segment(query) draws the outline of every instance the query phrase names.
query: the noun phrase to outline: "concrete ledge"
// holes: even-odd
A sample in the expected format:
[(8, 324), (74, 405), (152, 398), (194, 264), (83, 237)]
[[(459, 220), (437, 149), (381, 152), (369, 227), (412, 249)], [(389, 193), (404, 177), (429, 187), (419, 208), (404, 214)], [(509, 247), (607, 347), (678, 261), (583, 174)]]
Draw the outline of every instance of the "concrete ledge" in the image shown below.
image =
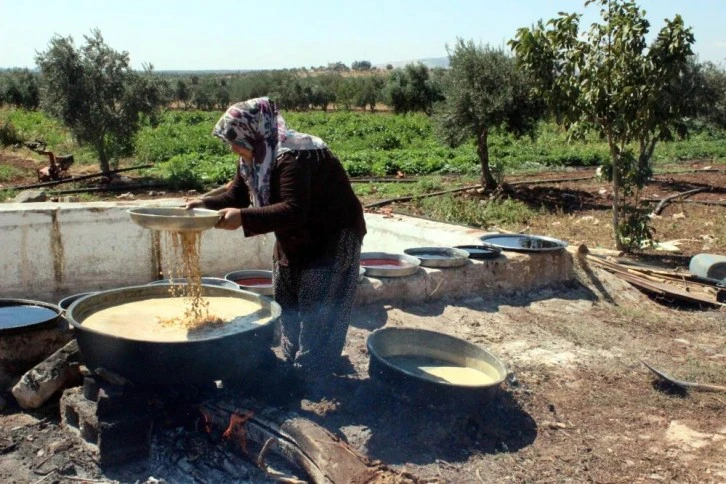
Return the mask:
[(447, 297), (460, 299), (475, 296), (492, 296), (518, 290), (527, 290), (559, 282), (564, 282), (574, 278), (571, 255), (566, 250), (555, 253), (548, 253), (529, 255), (507, 253), (495, 259), (485, 260), (469, 260), (467, 264), (458, 268), (442, 269), (422, 268), (412, 276), (396, 278), (382, 278), (367, 277), (359, 286), (356, 303), (362, 305), (374, 303), (423, 302)]
[[(168, 261), (163, 238), (157, 233), (135, 225), (126, 212), (130, 208), (140, 206), (181, 206), (182, 199), (124, 202), (0, 204), (0, 274), (0, 297), (18, 297), (55, 302), (71, 294), (144, 284), (160, 278), (160, 271), (166, 274)], [(389, 301), (421, 301), (444, 297), (461, 297), (537, 287), (574, 278), (571, 256), (566, 250), (554, 253), (530, 254), (506, 253), (494, 260), (472, 261), (460, 268), (438, 270), (422, 269), (414, 276), (391, 279), (368, 279), (360, 285), (358, 298), (361, 303)], [(367, 232), (362, 251), (401, 253), (407, 248), (427, 246), (449, 246), (480, 243), (485, 231), (410, 217), (366, 214)], [(230, 272), (243, 269), (270, 269), (272, 261), (274, 234), (245, 238), (241, 232), (210, 230), (202, 234), (201, 263), (203, 276), (221, 277)]]

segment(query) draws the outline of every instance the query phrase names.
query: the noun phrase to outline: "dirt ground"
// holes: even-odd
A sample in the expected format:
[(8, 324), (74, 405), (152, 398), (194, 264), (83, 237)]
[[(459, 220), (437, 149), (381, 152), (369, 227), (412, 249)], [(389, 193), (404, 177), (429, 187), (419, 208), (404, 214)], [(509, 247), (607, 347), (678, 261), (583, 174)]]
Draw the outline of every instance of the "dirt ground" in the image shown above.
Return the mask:
[[(318, 422), (369, 457), (433, 482), (726, 482), (726, 395), (714, 393), (680, 393), (658, 382), (640, 362), (641, 357), (682, 379), (726, 385), (726, 313), (662, 306), (607, 273), (577, 265), (580, 281), (535, 291), (413, 305), (360, 307), (355, 311), (344, 354), (345, 368), (310, 388), (305, 398), (287, 404), (288, 408)], [(432, 408), (424, 402), (404, 403), (395, 398), (395, 388), (382, 388), (367, 377), (366, 337), (382, 326), (424, 328), (451, 334), (488, 348), (503, 360), (511, 373), (496, 400), (470, 411), (453, 406)], [(173, 470), (151, 462), (119, 469), (101, 469), (86, 455), (80, 442), (59, 429), (56, 401), (37, 412), (22, 413), (11, 405), (0, 415), (0, 481), (5, 482), (76, 482), (154, 482), (150, 477), (177, 482), (205, 482), (172, 474)], [(183, 438), (201, 440), (203, 445), (216, 445), (191, 430)], [(264, 481), (244, 470), (242, 482)], [(51, 477), (42, 475), (54, 468)]]

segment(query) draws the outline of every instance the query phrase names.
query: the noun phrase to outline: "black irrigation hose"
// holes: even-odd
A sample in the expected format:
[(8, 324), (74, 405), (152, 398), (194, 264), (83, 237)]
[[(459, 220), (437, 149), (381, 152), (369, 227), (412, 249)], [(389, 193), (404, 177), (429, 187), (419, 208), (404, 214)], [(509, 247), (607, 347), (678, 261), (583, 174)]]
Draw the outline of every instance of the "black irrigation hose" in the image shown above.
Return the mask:
[(144, 165), (139, 165), (131, 167), (114, 170), (107, 172), (100, 172), (93, 174), (79, 176), (56, 181), (46, 182), (24, 185), (5, 187), (4, 190), (19, 190), (51, 186), (55, 186), (61, 184), (70, 183), (82, 180), (129, 171), (153, 167), (155, 165), (149, 164)]
[(82, 193), (105, 192), (130, 191), (152, 188), (167, 188), (169, 184), (163, 183), (150, 183), (152, 184), (128, 185), (124, 185), (100, 187), (89, 187), (85, 188), (64, 190), (50, 191), (50, 195), (62, 195)]

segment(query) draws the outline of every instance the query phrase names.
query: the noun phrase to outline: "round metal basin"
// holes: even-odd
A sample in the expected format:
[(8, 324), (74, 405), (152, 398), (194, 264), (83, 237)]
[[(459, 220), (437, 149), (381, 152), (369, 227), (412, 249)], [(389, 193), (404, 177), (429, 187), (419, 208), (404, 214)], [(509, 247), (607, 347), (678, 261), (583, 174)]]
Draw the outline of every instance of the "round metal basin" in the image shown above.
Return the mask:
[(215, 337), (169, 342), (144, 341), (112, 335), (82, 326), (83, 322), (91, 315), (105, 309), (122, 304), (153, 298), (170, 298), (168, 288), (164, 285), (144, 285), (99, 292), (77, 300), (68, 309), (66, 317), (75, 330), (76, 336), (85, 365), (90, 369), (104, 368), (125, 377), (137, 384), (161, 384), (204, 383), (238, 376), (257, 367), (262, 364), (272, 345), (274, 331), (281, 309), (277, 303), (253, 293), (213, 286), (203, 286), (203, 295), (239, 298), (254, 302), (260, 306), (260, 314), (265, 317), (270, 316), (270, 320), (254, 327)]
[(421, 247), (417, 248), (404, 249), (404, 253), (420, 260), (421, 266), (427, 267), (442, 268), (460, 267), (466, 264), (469, 257), (469, 253), (460, 249), (444, 247)]
[(479, 237), (484, 242), (505, 251), (522, 252), (548, 252), (564, 250), (568, 246), (567, 242), (557, 239), (549, 237), (536, 235), (516, 234), (493, 234)]
[(162, 231), (202, 231), (213, 228), (220, 221), (220, 215), (218, 211), (198, 208), (190, 209), (170, 207), (142, 207), (127, 210), (133, 222), (142, 227)]
[(226, 274), (225, 279), (238, 285), (239, 289), (266, 296), (274, 296), (274, 288), (272, 280), (272, 271), (266, 270), (241, 270)]
[(404, 277), (414, 274), (418, 271), (421, 264), (420, 260), (410, 255), (379, 252), (366, 252), (361, 254), (360, 259), (360, 265), (365, 268), (365, 275), (371, 277)]
[(67, 311), (71, 304), (77, 300), (88, 295), (96, 293), (94, 292), (86, 292), (72, 295), (62, 299), (58, 302), (58, 306), (64, 311)]
[[(369, 374), (371, 379), (388, 388), (393, 395), (407, 402), (429, 405), (455, 405), (467, 408), (485, 403), (496, 395), (507, 374), (507, 369), (501, 360), (483, 348), (456, 337), (428, 330), (409, 328), (383, 328), (372, 333), (366, 342), (369, 355)], [(448, 378), (427, 370), (444, 368), (457, 371), (451, 374), (475, 377), (467, 379)], [(424, 366), (420, 362), (431, 362), (431, 366)]]
[(0, 335), (21, 333), (38, 329), (49, 328), (53, 328), (57, 326), (61, 317), (61, 309), (55, 305), (39, 301), (20, 299), (0, 299)]
[[(209, 285), (223, 287), (231, 289), (238, 290), (239, 286), (235, 283), (231, 281), (225, 279), (212, 277), (202, 277), (200, 282), (204, 285)], [(148, 285), (179, 284), (187, 284), (188, 282), (186, 278), (177, 278), (173, 279), (163, 279), (150, 282)]]
[(498, 257), (501, 253), (502, 250), (500, 248), (485, 244), (479, 245), (466, 245), (456, 246), (455, 249), (460, 249), (466, 251), (469, 255), (469, 259), (478, 259), (478, 260), (494, 258)]

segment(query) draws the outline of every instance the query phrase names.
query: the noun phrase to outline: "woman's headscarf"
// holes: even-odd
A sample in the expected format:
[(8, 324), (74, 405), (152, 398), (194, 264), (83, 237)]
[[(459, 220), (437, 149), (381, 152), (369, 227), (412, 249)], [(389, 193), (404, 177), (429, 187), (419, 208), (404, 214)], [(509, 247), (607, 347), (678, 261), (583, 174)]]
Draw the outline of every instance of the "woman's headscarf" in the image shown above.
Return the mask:
[(241, 174), (251, 192), (254, 206), (264, 206), (269, 204), (270, 194), (270, 179), (273, 165), (278, 156), (289, 151), (324, 149), (326, 145), (320, 138), (287, 129), (284, 120), (273, 103), (266, 96), (237, 103), (229, 107), (217, 123), (212, 134), (231, 144), (235, 144), (251, 151), (254, 157), (251, 169), (241, 157), (239, 163)]

